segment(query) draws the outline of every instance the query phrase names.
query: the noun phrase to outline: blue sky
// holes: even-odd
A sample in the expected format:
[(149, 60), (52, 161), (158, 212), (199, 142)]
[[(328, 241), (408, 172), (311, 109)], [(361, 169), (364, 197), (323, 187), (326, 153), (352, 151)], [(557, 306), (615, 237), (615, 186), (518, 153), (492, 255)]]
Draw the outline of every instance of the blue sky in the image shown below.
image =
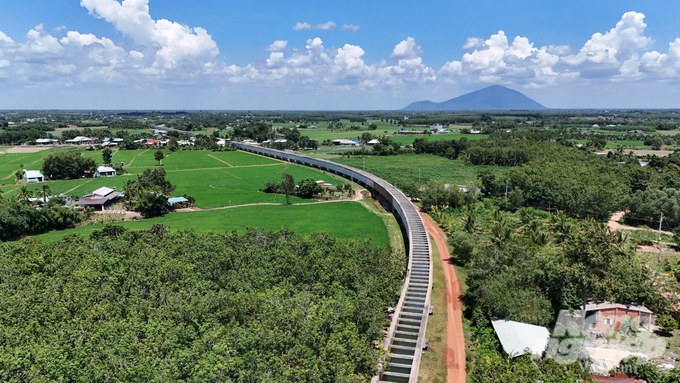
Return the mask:
[(423, 98), (440, 101), (495, 83), (519, 90), (547, 106), (559, 108), (680, 108), (680, 28), (676, 22), (680, 3), (667, 1), (522, 1), (518, 2), (496, 1), (372, 1), (314, 2), (182, 0), (69, 0), (4, 0), (0, 14), (0, 95), (0, 108), (249, 109), (396, 109)]

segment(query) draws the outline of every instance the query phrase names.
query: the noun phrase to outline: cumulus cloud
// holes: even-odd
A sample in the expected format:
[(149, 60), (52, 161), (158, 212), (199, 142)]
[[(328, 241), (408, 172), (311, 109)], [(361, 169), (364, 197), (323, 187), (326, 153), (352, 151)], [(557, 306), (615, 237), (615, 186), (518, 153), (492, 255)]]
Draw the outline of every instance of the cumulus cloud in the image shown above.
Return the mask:
[(293, 30), (297, 31), (306, 30), (330, 30), (336, 27), (338, 25), (334, 22), (330, 21), (329, 22), (322, 24), (311, 25), (311, 24), (304, 22), (300, 22), (296, 23), (293, 27)]
[(350, 31), (355, 32), (361, 29), (359, 25), (348, 24), (344, 24), (342, 28), (342, 31)]
[(422, 56), (422, 50), (420, 46), (416, 43), (414, 38), (410, 37), (396, 45), (392, 52), (390, 57), (396, 59), (411, 59)]
[(267, 47), (265, 47), (265, 50), (273, 52), (276, 52), (284, 50), (287, 46), (288, 45), (288, 41), (284, 40), (276, 40), (271, 44)]
[(148, 0), (125, 0), (121, 3), (116, 0), (81, 0), (81, 4), (94, 16), (112, 23), (117, 30), (133, 39), (137, 45), (151, 47), (161, 47), (156, 52), (156, 60), (148, 71), (155, 74), (163, 74), (166, 70), (198, 61), (202, 65), (206, 59), (212, 58), (220, 54), (217, 46), (205, 29), (200, 27), (193, 28), (164, 19), (154, 20), (150, 17)]
[(481, 48), (484, 46), (484, 39), (476, 37), (468, 37), (465, 44), (464, 44), (462, 48), (466, 50), (469, 50)]
[[(671, 42), (660, 52), (649, 50), (653, 40), (648, 35), (643, 13), (628, 12), (614, 25), (594, 34), (579, 47), (560, 45), (537, 46), (528, 36), (508, 35), (502, 30), (486, 38), (470, 37), (463, 44), (464, 54), (454, 56), (440, 68), (432, 68), (426, 64), (422, 47), (410, 36), (397, 43), (389, 56), (397, 62), (391, 66), (384, 60), (372, 61), (367, 58), (366, 48), (356, 44), (341, 44), (326, 47), (320, 37), (299, 41), (277, 40), (262, 48), (269, 53), (242, 66), (223, 62), (216, 44), (205, 29), (183, 25), (169, 20), (153, 19), (150, 13), (148, 0), (80, 0), (91, 15), (109, 22), (126, 37), (122, 42), (88, 33), (69, 31), (60, 39), (53, 36), (40, 24), (17, 41), (0, 31), (0, 77), (4, 84), (52, 86), (76, 86), (86, 83), (109, 83), (127, 87), (188, 86), (199, 84), (227, 88), (245, 83), (249, 87), (288, 89), (299, 87), (322, 90), (389, 89), (397, 92), (403, 89), (430, 89), (430, 84), (495, 83), (530, 88), (544, 88), (563, 82), (611, 81), (615, 82), (680, 79), (680, 38)], [(322, 24), (297, 23), (294, 30), (329, 30), (338, 26), (333, 22)], [(344, 24), (341, 30), (350, 31), (360, 30), (358, 25)]]

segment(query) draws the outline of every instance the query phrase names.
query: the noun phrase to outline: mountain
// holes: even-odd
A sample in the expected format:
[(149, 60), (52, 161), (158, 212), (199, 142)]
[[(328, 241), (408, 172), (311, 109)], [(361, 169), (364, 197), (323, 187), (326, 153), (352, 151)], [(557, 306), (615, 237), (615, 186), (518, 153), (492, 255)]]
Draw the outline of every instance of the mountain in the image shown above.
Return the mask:
[(451, 111), (504, 110), (545, 110), (547, 108), (521, 93), (517, 91), (498, 85), (493, 85), (446, 101), (438, 103), (430, 101), (421, 101), (412, 103), (402, 110), (407, 111)]

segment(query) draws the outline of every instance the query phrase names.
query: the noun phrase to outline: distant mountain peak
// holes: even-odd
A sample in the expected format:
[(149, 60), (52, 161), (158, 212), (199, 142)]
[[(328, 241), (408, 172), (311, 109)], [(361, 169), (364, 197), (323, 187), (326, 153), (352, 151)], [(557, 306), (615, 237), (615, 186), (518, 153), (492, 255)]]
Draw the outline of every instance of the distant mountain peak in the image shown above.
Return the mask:
[(401, 110), (408, 111), (469, 111), (514, 110), (545, 110), (547, 108), (518, 91), (496, 84), (478, 90), (443, 102), (421, 101), (415, 102)]

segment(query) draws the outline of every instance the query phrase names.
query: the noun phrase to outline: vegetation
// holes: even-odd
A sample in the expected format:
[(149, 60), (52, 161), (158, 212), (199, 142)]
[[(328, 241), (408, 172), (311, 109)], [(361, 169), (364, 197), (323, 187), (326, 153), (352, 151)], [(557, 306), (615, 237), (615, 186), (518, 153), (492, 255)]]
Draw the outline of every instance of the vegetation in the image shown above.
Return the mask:
[(42, 174), (49, 179), (55, 180), (70, 179), (77, 179), (86, 175), (93, 176), (97, 168), (96, 162), (91, 158), (82, 156), (79, 152), (71, 151), (59, 151), (45, 157), (42, 167)]
[(197, 236), (188, 232), (169, 233), (162, 225), (145, 232), (129, 232), (110, 227), (92, 235), (91, 240), (74, 235), (54, 244), (30, 241), (0, 244), (0, 269), (7, 271), (0, 281), (0, 338), (5, 347), (0, 360), (0, 379), (4, 381), (67, 380), (77, 382), (106, 380), (115, 381), (246, 381), (267, 376), (280, 381), (361, 382), (371, 378), (381, 353), (373, 344), (383, 337), (382, 328), (387, 324), (383, 311), (397, 294), (404, 274), (404, 259), (394, 258), (388, 247), (370, 247), (358, 241), (344, 242), (322, 233), (302, 238), (289, 231), (269, 232), (251, 230), (244, 234), (208, 234)]
[[(40, 234), (53, 230), (61, 230), (73, 227), (87, 218), (87, 216), (68, 208), (62, 207), (63, 201), (59, 198), (53, 198), (40, 209), (37, 209), (27, 201), (31, 194), (24, 188), (18, 196), (17, 200), (0, 198), (0, 241), (14, 240), (23, 236)], [(44, 194), (50, 194), (46, 190)]]

